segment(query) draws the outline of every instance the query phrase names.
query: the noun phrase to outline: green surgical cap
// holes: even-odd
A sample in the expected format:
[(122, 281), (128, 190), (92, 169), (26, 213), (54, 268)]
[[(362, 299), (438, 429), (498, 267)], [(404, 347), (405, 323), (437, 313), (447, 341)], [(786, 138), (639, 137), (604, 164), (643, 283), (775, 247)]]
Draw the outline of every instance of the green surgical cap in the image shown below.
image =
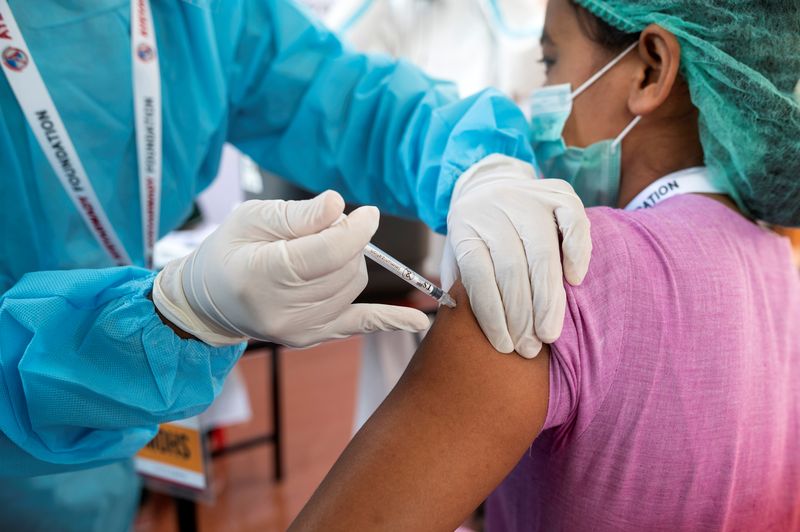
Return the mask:
[(743, 209), (755, 218), (778, 225), (800, 226), (800, 0), (574, 0), (598, 17), (621, 31), (636, 33), (655, 23), (674, 34), (682, 45), (682, 69), (690, 89), (693, 102), (700, 112), (699, 126), (706, 162), (716, 183), (729, 192)]

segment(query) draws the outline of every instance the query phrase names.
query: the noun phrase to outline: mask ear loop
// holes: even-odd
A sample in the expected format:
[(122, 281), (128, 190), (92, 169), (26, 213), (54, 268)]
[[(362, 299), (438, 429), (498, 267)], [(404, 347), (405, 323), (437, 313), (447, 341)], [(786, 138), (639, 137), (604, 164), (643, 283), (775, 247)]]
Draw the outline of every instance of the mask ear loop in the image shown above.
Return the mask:
[(631, 122), (620, 134), (611, 144), (611, 148), (615, 150), (617, 149), (624, 139), (639, 123), (642, 119), (642, 116), (636, 116)]
[(577, 89), (572, 94), (572, 98), (575, 99), (620, 62), (629, 53), (633, 50), (638, 47), (639, 43), (638, 41), (632, 44), (619, 55), (599, 71), (596, 73)]

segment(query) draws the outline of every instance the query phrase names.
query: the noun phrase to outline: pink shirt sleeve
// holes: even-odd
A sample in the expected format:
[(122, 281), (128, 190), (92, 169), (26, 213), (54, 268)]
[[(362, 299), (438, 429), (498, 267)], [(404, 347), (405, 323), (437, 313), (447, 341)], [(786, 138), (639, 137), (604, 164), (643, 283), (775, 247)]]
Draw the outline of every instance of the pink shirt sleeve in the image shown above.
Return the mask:
[(610, 389), (621, 360), (622, 347), (629, 310), (631, 258), (624, 235), (629, 226), (622, 212), (604, 208), (588, 210), (592, 227), (593, 251), (589, 273), (581, 286), (573, 287), (565, 283), (567, 294), (567, 308), (562, 336), (551, 348), (549, 408), (543, 430), (555, 429), (555, 444), (559, 446), (579, 438), (595, 417)]

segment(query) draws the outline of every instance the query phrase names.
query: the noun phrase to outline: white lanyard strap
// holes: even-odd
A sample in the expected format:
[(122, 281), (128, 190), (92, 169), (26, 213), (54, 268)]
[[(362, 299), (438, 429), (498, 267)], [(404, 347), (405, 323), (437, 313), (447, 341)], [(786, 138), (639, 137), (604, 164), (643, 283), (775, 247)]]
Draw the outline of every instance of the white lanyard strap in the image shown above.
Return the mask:
[(158, 238), (162, 171), (162, 113), (159, 61), (152, 15), (149, 0), (133, 0), (131, 4), (131, 26), (132, 42), (133, 86), (140, 193), (144, 257), (146, 267), (152, 268), (154, 244)]
[(637, 195), (624, 210), (633, 211), (653, 207), (669, 198), (684, 194), (698, 193), (721, 194), (726, 193), (713, 183), (706, 167), (695, 167), (668, 175), (654, 182)]
[[(7, 0), (0, 0), (0, 62), (7, 79), (34, 134), (54, 172), (98, 242), (116, 265), (126, 265), (132, 262), (111, 223), (97, 196), (58, 111), (53, 101), (13, 15)], [(151, 266), (153, 244), (157, 235), (160, 204), (162, 143), (160, 77), (149, 0), (133, 0), (131, 29), (134, 60), (134, 91), (142, 218), (146, 266)]]

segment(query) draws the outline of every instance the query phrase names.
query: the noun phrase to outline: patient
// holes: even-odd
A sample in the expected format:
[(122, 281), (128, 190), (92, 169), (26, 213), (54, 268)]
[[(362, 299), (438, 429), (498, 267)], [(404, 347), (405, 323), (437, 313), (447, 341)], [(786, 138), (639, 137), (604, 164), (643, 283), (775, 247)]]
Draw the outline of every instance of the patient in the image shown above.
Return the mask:
[[(799, 530), (800, 522), (800, 285), (787, 240), (757, 225), (739, 210), (758, 202), (743, 191), (738, 201), (694, 187), (697, 193), (675, 195), (642, 210), (590, 209), (594, 249), (589, 275), (581, 287), (566, 286), (569, 301), (562, 337), (533, 360), (495, 353), (473, 318), (464, 289), (456, 285), (457, 310), (442, 309), (435, 325), (394, 391), (351, 443), (292, 527), (297, 530), (452, 530), (487, 497), (487, 530)], [(622, 141), (622, 175), (616, 206), (623, 209), (652, 183), (669, 174), (680, 184), (703, 173), (704, 153), (698, 119), (705, 111), (694, 106), (683, 74), (681, 44), (671, 32), (653, 24), (637, 35), (619, 31), (568, 0), (550, 0), (543, 43), (549, 85), (570, 82), (575, 89), (637, 41), (637, 46), (576, 99), (563, 133), (568, 146), (585, 146), (616, 137), (639, 115), (643, 119)], [(797, 142), (786, 164), (800, 170)], [(799, 197), (797, 187), (782, 192)], [(592, 4), (626, 5), (612, 0)], [(753, 144), (762, 139), (753, 130)]]

